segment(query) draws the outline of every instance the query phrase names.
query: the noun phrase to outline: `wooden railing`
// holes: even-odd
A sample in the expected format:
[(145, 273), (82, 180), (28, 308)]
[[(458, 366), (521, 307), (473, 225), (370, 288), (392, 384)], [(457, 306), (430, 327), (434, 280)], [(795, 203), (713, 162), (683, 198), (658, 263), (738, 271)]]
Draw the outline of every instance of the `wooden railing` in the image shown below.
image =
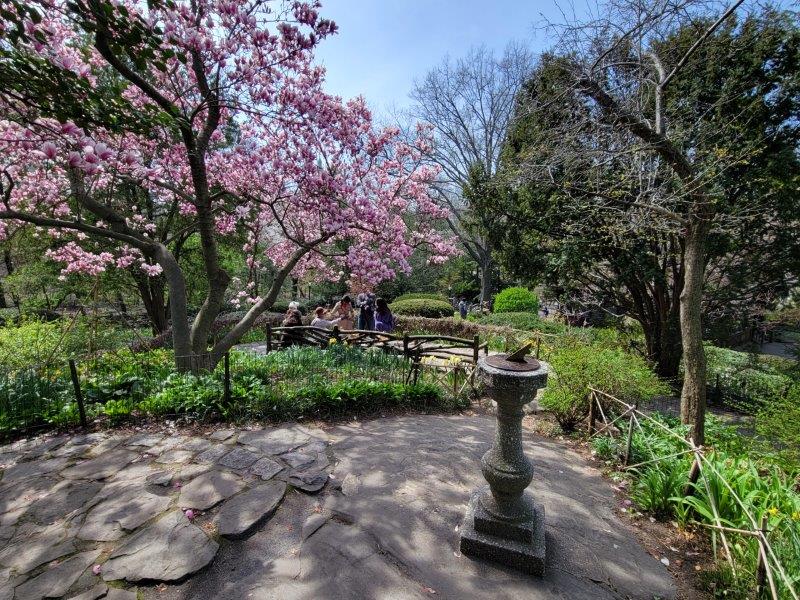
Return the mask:
[(414, 362), (418, 362), (424, 357), (431, 357), (446, 360), (455, 355), (464, 362), (476, 364), (482, 351), (488, 355), (488, 344), (482, 343), (477, 335), (470, 339), (441, 335), (413, 335), (405, 334), (401, 336), (384, 332), (364, 330), (341, 330), (336, 326), (332, 330), (310, 326), (275, 327), (269, 324), (265, 326), (266, 334), (266, 352), (299, 345), (325, 347), (335, 343), (345, 343), (351, 346), (366, 348), (378, 347), (386, 351), (404, 355)]

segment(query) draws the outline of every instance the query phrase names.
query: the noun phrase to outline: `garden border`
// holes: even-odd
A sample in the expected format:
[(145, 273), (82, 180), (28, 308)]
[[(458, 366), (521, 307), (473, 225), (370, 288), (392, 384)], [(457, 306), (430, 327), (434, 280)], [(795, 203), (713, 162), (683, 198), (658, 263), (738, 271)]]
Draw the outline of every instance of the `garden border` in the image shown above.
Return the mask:
[[(776, 582), (779, 578), (794, 600), (800, 600), (797, 592), (769, 542), (767, 524), (763, 516), (759, 524), (744, 504), (729, 482), (724, 478), (703, 453), (703, 446), (697, 446), (692, 439), (685, 439), (651, 416), (639, 410), (636, 404), (631, 405), (603, 391), (589, 386), (590, 403), (588, 432), (590, 438), (605, 432), (612, 437), (612, 427), (618, 421), (628, 415), (628, 422), (623, 469), (627, 470), (680, 455), (692, 453), (695, 457), (688, 475), (689, 484), (684, 492), (684, 496), (691, 495), (691, 485), (701, 480), (709, 496), (714, 519), (712, 524), (693, 521), (693, 523), (719, 533), (722, 542), (726, 558), (735, 576), (736, 570), (726, 533), (731, 533), (755, 537), (759, 545), (759, 555), (756, 574), (756, 598), (766, 591), (768, 583), (771, 600), (780, 600)], [(634, 426), (641, 428), (639, 417), (647, 420), (687, 447), (683, 452), (628, 466)], [(712, 472), (730, 493), (750, 522), (751, 529), (739, 529), (725, 526), (713, 501), (707, 474), (707, 470)], [(625, 410), (609, 422), (602, 407), (600, 396), (621, 406)], [(604, 425), (595, 431), (598, 410)]]

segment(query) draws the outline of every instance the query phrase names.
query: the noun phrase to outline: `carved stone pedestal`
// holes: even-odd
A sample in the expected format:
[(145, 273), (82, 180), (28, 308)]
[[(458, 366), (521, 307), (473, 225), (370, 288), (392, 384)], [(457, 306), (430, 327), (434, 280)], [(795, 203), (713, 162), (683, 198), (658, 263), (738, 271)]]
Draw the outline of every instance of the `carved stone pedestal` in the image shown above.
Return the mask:
[(488, 393), (497, 404), (497, 428), (493, 447), (482, 457), (482, 471), (488, 485), (473, 492), (461, 529), (460, 549), (463, 554), (501, 563), (521, 571), (540, 576), (544, 574), (545, 561), (544, 507), (534, 501), (533, 495), (526, 490), (532, 479), (532, 466), (524, 453), (522, 445), (522, 407), (534, 397), (537, 390), (545, 386), (547, 378), (547, 365), (531, 359), (508, 360), (501, 354), (480, 359), (478, 367)]

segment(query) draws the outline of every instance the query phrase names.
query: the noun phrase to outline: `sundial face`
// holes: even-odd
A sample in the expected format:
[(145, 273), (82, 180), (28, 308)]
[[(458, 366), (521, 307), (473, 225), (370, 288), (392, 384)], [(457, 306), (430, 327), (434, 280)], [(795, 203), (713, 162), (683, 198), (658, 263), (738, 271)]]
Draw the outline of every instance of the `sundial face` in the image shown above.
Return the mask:
[(514, 371), (521, 372), (538, 370), (541, 366), (538, 360), (532, 357), (527, 357), (528, 352), (532, 346), (532, 342), (527, 342), (519, 348), (508, 354), (491, 355), (485, 359), (486, 364), (495, 368), (508, 371)]

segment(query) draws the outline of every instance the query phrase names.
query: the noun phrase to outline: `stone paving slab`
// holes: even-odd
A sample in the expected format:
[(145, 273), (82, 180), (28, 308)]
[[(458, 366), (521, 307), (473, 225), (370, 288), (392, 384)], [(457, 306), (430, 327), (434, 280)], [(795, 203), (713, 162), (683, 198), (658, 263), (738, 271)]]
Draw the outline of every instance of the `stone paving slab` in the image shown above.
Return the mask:
[(114, 552), (104, 564), (102, 570), (102, 575), (105, 581), (124, 580), (135, 582), (143, 580), (168, 581), (179, 580), (205, 567), (215, 556), (219, 546), (200, 528), (189, 521), (181, 510), (173, 510), (154, 523), (132, 536)]
[(246, 487), (244, 482), (239, 477), (232, 473), (221, 471), (211, 471), (197, 477), (187, 484), (183, 486), (179, 500), (179, 504), (181, 508), (205, 510), (209, 509), (231, 496), (239, 492)]
[(244, 536), (273, 513), (283, 498), (287, 487), (284, 482), (276, 481), (271, 481), (252, 488), (230, 499), (221, 509), (215, 518), (215, 522), (219, 534), (226, 537), (233, 538)]
[(35, 577), (16, 587), (14, 596), (15, 600), (40, 600), (44, 598), (55, 598), (62, 597), (81, 575), (94, 561), (100, 555), (100, 549), (77, 554), (55, 566), (51, 567)]

